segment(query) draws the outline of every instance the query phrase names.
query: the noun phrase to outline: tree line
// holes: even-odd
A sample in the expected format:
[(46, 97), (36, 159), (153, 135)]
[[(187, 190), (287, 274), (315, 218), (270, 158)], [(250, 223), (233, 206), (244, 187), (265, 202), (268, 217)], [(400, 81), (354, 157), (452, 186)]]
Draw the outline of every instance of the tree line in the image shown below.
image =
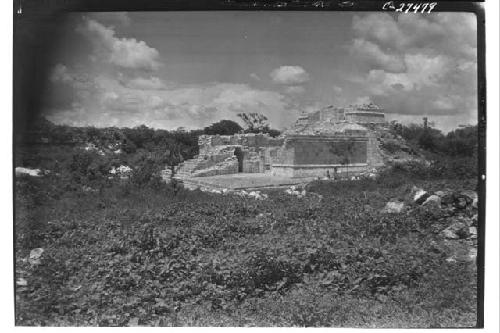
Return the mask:
[(404, 125), (394, 122), (390, 124), (393, 132), (403, 138), (409, 143), (420, 148), (429, 153), (434, 154), (445, 154), (449, 156), (465, 157), (468, 156), (477, 156), (478, 146), (478, 129), (477, 125), (458, 128), (444, 135), (440, 130), (427, 126), (414, 124)]

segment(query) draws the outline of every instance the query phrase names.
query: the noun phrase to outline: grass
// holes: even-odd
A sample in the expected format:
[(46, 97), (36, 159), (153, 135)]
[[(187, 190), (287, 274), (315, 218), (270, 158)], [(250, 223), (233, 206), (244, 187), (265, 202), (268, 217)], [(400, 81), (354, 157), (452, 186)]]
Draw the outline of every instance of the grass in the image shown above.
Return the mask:
[[(418, 180), (400, 175), (358, 182), (315, 182), (307, 190), (323, 195), (323, 201), (312, 195), (301, 199), (287, 195), (281, 190), (269, 191), (269, 199), (261, 201), (230, 195), (222, 195), (186, 190), (175, 194), (166, 185), (156, 189), (113, 183), (97, 192), (70, 191), (55, 177), (17, 179), (16, 188), (16, 278), (25, 278), (29, 285), (16, 288), (16, 325), (79, 326), (112, 326), (135, 325), (160, 326), (301, 326), (370, 327), (474, 327), (476, 322), (476, 267), (466, 262), (448, 263), (449, 249), (437, 231), (446, 227), (446, 213), (413, 207), (408, 197), (411, 186), (417, 185), (429, 190), (452, 189), (476, 189), (474, 180)], [(390, 198), (400, 198), (409, 204), (412, 212), (389, 215), (379, 212)], [(33, 267), (25, 260), (35, 246), (45, 249), (40, 265)]]

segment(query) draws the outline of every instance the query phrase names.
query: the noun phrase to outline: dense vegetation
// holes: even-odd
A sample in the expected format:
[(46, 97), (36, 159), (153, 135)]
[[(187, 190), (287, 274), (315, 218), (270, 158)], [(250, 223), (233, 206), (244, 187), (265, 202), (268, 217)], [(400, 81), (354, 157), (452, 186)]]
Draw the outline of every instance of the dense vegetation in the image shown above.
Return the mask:
[[(448, 263), (449, 249), (437, 232), (445, 226), (446, 213), (417, 208), (410, 214), (385, 215), (379, 212), (389, 197), (406, 198), (413, 183), (434, 191), (443, 187), (474, 189), (474, 182), (422, 180), (401, 172), (396, 176), (386, 175), (377, 180), (356, 183), (312, 184), (308, 190), (322, 194), (325, 198), (320, 202), (315, 195), (296, 200), (280, 191), (272, 192), (268, 200), (260, 201), (229, 195), (224, 196), (196, 191), (181, 191), (176, 194), (167, 186), (139, 188), (128, 182), (115, 184), (98, 192), (66, 192), (54, 178), (22, 178), (17, 183), (17, 274), (27, 279), (27, 287), (17, 287), (17, 323), (25, 325), (209, 325), (395, 326), (473, 326), (475, 322), (476, 291), (474, 266), (469, 263)], [(41, 265), (32, 267), (24, 260), (35, 247), (45, 248)]]
[[(64, 127), (70, 134), (59, 142), (24, 147), (17, 156), (19, 165), (43, 168), (52, 171), (43, 177), (20, 176), (16, 180), (16, 278), (27, 282), (16, 287), (16, 321), (18, 325), (60, 325), (245, 326), (450, 327), (474, 326), (476, 321), (476, 268), (471, 262), (447, 262), (453, 244), (444, 241), (439, 233), (453, 217), (445, 210), (422, 207), (412, 203), (410, 192), (413, 184), (429, 190), (476, 190), (477, 164), (474, 157), (449, 152), (447, 161), (441, 159), (429, 164), (414, 162), (397, 165), (381, 173), (376, 180), (310, 183), (305, 198), (295, 198), (278, 189), (269, 191), (269, 199), (262, 200), (179, 189), (160, 181), (157, 175), (158, 166), (175, 157), (171, 152), (176, 151), (186, 158), (195, 153), (196, 132), (176, 133), (151, 130), (144, 127), (133, 129), (79, 129)], [(134, 149), (118, 154), (82, 150), (77, 146), (91, 142), (104, 149), (110, 136), (117, 137)], [(398, 214), (385, 214), (380, 211), (391, 197), (406, 201), (411, 210)], [(109, 178), (109, 166), (124, 163), (135, 168), (130, 179)], [(44, 248), (40, 264), (31, 265), (27, 258), (33, 248)], [(66, 132), (59, 127), (50, 138), (51, 142)]]
[(477, 126), (472, 126), (456, 129), (450, 132), (445, 135), (440, 131), (434, 128), (413, 124), (405, 126), (400, 124), (394, 123), (392, 128), (395, 133), (400, 135), (408, 142), (419, 147), (428, 153), (443, 154), (451, 156), (477, 156), (478, 146), (478, 130)]

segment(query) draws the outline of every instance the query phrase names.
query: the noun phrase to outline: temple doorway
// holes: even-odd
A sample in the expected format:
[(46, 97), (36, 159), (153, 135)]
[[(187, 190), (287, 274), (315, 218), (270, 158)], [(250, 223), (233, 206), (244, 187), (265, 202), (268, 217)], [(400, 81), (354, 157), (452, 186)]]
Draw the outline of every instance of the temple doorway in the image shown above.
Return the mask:
[(238, 148), (235, 148), (234, 154), (237, 158), (238, 162), (238, 171), (239, 173), (243, 172), (243, 155), (244, 155), (242, 150), (240, 147), (236, 147)]

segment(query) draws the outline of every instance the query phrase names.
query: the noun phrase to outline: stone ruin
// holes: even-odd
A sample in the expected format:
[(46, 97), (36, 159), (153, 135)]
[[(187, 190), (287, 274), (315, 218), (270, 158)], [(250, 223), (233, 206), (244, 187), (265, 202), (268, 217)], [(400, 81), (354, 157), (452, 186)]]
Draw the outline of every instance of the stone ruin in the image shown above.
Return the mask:
[(379, 146), (380, 140), (370, 126), (385, 124), (385, 118), (383, 110), (373, 104), (340, 108), (330, 106), (314, 112), (301, 115), (295, 123), (275, 139), (266, 134), (203, 135), (198, 138), (199, 154), (193, 159), (185, 161), (176, 169), (176, 176), (183, 178), (243, 173), (265, 173), (276, 176), (295, 177), (322, 177), (347, 172), (351, 174), (361, 173), (383, 165), (383, 155)]
[(179, 176), (198, 177), (212, 176), (225, 174), (246, 173), (263, 173), (271, 169), (272, 159), (283, 144), (285, 138), (273, 138), (266, 134), (237, 134), (233, 135), (201, 135), (198, 140), (199, 149), (199, 153), (194, 159), (188, 160), (182, 163), (177, 170), (176, 174)]

